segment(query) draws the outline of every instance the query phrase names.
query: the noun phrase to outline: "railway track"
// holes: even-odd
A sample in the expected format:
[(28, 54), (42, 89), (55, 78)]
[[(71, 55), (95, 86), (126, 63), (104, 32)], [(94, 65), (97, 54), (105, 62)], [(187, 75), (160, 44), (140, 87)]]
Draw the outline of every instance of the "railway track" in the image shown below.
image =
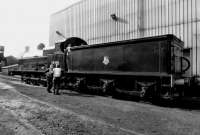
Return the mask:
[[(163, 99), (155, 102), (150, 99), (147, 100), (143, 99), (138, 99), (138, 97), (131, 97), (126, 95), (124, 96), (118, 97), (114, 97), (121, 100), (130, 101), (134, 101), (147, 104), (153, 104), (159, 106), (166, 107), (177, 108), (189, 110), (195, 110), (199, 111), (200, 109), (200, 97), (192, 97), (194, 98), (189, 97), (185, 97), (181, 99), (175, 100), (173, 100)], [(0, 73), (0, 78), (12, 80), (10, 81), (16, 81), (21, 82), (21, 78), (19, 77), (13, 76), (9, 76), (1, 74)], [(39, 87), (44, 87), (42, 86), (36, 86), (23, 83), (21, 83), (28, 86)]]

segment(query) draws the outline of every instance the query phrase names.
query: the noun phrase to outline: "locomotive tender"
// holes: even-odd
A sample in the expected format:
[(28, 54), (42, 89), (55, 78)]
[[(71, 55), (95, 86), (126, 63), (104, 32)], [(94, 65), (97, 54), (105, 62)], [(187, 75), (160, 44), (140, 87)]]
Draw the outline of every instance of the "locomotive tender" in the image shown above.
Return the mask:
[[(53, 62), (60, 64), (63, 70), (62, 85), (64, 87), (71, 87), (81, 92), (92, 91), (96, 93), (115, 95), (125, 94), (142, 97), (141, 98), (147, 97), (160, 98), (160, 97), (167, 98), (173, 98), (179, 96), (184, 96), (184, 94), (191, 93), (191, 84), (195, 85), (198, 79), (191, 76), (185, 76), (185, 72), (190, 68), (190, 61), (183, 56), (184, 44), (182, 41), (173, 35), (162, 35), (164, 36), (159, 36), (136, 39), (92, 45), (80, 45), (68, 47), (70, 43), (68, 42), (64, 42), (60, 44), (60, 50), (56, 52), (50, 57), (48, 57), (49, 64)], [(35, 74), (21, 70), (18, 74), (31, 80), (31, 76)]]

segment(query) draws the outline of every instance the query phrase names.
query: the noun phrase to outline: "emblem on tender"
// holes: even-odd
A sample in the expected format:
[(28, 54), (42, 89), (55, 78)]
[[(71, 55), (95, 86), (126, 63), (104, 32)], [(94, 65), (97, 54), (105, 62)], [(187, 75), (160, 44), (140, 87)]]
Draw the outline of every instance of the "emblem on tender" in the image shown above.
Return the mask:
[(101, 62), (105, 65), (108, 65), (110, 61), (109, 62), (109, 57), (108, 56), (104, 56), (103, 62)]

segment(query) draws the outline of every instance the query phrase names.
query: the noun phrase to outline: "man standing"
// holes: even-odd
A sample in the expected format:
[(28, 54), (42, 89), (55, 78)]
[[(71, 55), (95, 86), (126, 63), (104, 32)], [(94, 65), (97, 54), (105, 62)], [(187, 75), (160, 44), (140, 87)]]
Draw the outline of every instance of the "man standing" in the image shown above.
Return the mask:
[(53, 65), (51, 64), (49, 68), (45, 71), (46, 75), (47, 83), (47, 92), (52, 93), (51, 90), (53, 83)]
[(55, 68), (53, 70), (53, 80), (54, 86), (53, 84), (54, 89), (53, 87), (54, 93), (54, 94), (58, 95), (59, 93), (60, 83), (61, 73), (61, 69), (59, 64), (57, 64)]

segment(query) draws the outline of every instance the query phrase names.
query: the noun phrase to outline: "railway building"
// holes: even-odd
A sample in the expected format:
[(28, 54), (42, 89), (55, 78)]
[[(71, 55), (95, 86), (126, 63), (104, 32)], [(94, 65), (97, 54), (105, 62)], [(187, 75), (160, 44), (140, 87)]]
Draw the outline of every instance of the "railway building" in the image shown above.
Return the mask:
[(184, 42), (185, 48), (188, 48), (190, 58), (192, 65), (191, 69), (188, 74), (196, 75), (200, 75), (200, 7), (200, 0), (82, 0), (77, 3), (55, 13), (51, 15), (50, 20), (50, 25), (49, 42), (50, 46), (52, 46), (59, 41), (64, 40), (63, 38), (77, 37), (82, 39), (90, 45), (99, 43), (103, 43), (123, 40), (168, 34), (174, 34)]
[(4, 46), (0, 46), (0, 73), (2, 69), (2, 66), (6, 65), (6, 60), (4, 56)]

